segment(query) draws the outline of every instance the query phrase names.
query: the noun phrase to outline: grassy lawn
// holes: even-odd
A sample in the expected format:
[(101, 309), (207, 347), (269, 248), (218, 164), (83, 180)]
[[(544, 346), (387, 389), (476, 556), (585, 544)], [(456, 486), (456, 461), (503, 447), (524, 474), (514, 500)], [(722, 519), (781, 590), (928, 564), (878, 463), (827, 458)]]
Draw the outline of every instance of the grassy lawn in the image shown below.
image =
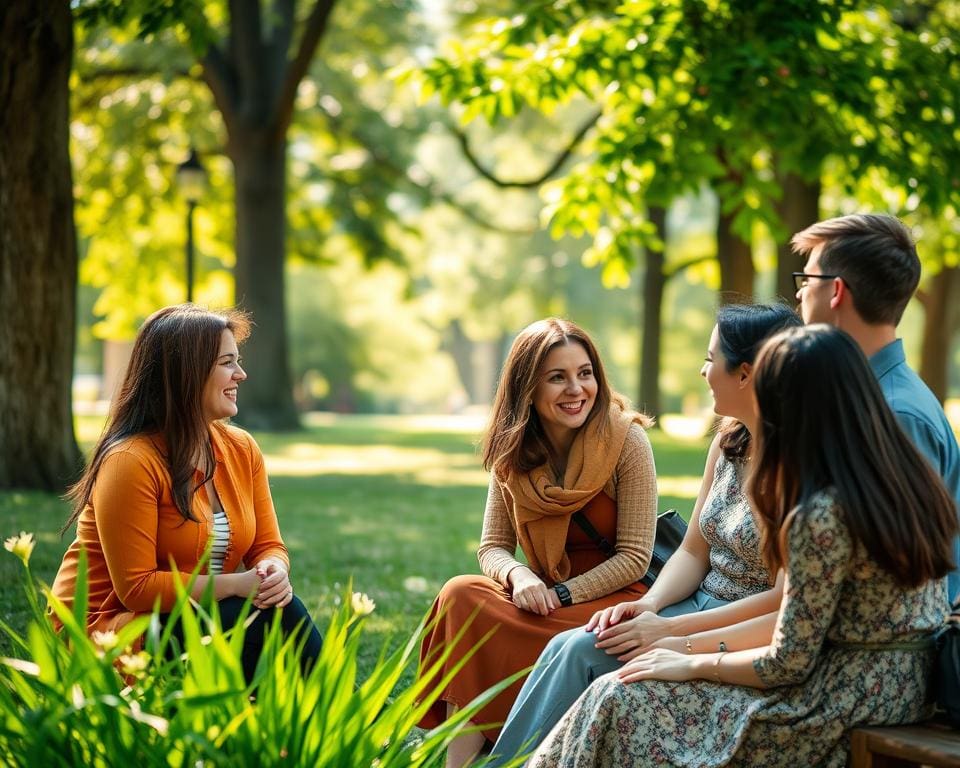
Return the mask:
[[(281, 528), (291, 555), (294, 587), (323, 625), (345, 584), (352, 579), (354, 589), (368, 593), (378, 604), (367, 625), (363, 662), (372, 664), (385, 640), (410, 634), (445, 580), (458, 573), (479, 572), (476, 557), (487, 482), (475, 447), (483, 422), (462, 417), (394, 417), (313, 415), (307, 418), (307, 429), (297, 434), (255, 434), (265, 454)], [(0, 534), (5, 537), (21, 530), (34, 532), (39, 540), (30, 562), (35, 575), (50, 584), (71, 536), (61, 539), (57, 531), (69, 512), (65, 503), (50, 494), (0, 492)], [(661, 495), (660, 510), (676, 507), (687, 516), (697, 492), (707, 441), (682, 442), (655, 431), (651, 434), (657, 462)], [(0, 555), (0, 619), (19, 630), (25, 628), (19, 561), (3, 551)], [(101, 421), (85, 417), (77, 424), (81, 440), (88, 449), (99, 432)], [(10, 644), (0, 637), (0, 656), (11, 652)]]

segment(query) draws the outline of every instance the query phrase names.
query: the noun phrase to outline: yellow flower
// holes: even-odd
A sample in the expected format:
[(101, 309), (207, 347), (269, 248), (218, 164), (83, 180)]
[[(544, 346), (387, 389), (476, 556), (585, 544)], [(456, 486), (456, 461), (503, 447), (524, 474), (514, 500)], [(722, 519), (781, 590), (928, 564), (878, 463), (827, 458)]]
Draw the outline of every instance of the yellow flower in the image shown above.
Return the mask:
[(24, 565), (27, 565), (35, 544), (33, 533), (28, 533), (21, 531), (18, 536), (11, 536), (4, 541), (4, 545), (5, 549), (20, 558)]
[(150, 657), (146, 652), (141, 651), (135, 654), (122, 654), (119, 658), (119, 660), (123, 674), (130, 676), (138, 676), (145, 671), (149, 663)]
[(373, 612), (376, 606), (375, 602), (364, 593), (356, 592), (352, 594), (351, 605), (354, 612), (360, 616), (366, 616)]
[(93, 631), (91, 634), (91, 639), (96, 647), (102, 652), (106, 652), (115, 648), (118, 643), (118, 638), (116, 633), (112, 630), (106, 631)]

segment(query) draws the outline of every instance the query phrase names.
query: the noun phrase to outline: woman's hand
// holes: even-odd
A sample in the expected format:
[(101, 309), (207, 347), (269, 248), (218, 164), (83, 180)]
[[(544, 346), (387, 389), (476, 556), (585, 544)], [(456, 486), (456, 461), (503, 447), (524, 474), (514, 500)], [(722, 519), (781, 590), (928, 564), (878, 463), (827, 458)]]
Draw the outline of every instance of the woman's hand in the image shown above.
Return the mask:
[(648, 611), (597, 632), (597, 646), (610, 655), (616, 655), (619, 661), (627, 661), (639, 655), (653, 643), (672, 634), (670, 619), (660, 617), (655, 613)]
[(560, 602), (555, 592), (547, 587), (545, 583), (528, 568), (524, 566), (519, 566), (510, 571), (508, 578), (512, 588), (512, 601), (520, 609), (545, 616), (560, 606)]
[(623, 683), (632, 683), (640, 680), (651, 679), (680, 682), (698, 679), (697, 665), (702, 662), (702, 655), (688, 655), (664, 649), (653, 649), (636, 657), (616, 672), (617, 676)]
[(272, 607), (284, 608), (293, 598), (293, 589), (290, 583), (286, 564), (277, 558), (269, 557), (262, 560), (256, 564), (255, 571), (260, 577), (259, 589), (253, 602), (254, 606), (260, 609)]
[(687, 648), (687, 643), (688, 637), (672, 636), (662, 638), (652, 643), (648, 648), (642, 650), (663, 649), (685, 654), (691, 653)]
[(585, 627), (585, 631), (603, 631), (616, 624), (646, 612), (657, 612), (656, 607), (644, 598), (634, 601), (627, 601), (596, 612)]
[(261, 579), (255, 568), (246, 571), (238, 572), (233, 574), (219, 575), (213, 578), (221, 580), (228, 585), (229, 593), (227, 594), (245, 599), (255, 596), (259, 590)]

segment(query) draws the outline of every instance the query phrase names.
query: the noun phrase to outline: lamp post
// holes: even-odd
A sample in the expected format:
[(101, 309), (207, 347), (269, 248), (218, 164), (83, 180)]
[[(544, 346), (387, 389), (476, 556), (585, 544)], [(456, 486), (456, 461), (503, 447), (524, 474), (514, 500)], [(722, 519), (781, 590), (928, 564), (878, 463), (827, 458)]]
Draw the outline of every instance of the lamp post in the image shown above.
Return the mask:
[(176, 174), (178, 188), (187, 202), (187, 215), (186, 226), (187, 230), (186, 249), (186, 296), (187, 302), (193, 302), (194, 264), (194, 237), (193, 218), (195, 209), (206, 188), (206, 172), (199, 160), (196, 150), (191, 148), (189, 158), (178, 166)]

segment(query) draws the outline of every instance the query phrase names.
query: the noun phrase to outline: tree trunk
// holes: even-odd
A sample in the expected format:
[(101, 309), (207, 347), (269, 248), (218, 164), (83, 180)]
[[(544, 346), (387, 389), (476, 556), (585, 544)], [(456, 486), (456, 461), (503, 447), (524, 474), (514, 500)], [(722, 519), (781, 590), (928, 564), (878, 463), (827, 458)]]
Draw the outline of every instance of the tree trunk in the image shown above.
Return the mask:
[(721, 275), (720, 295), (719, 299), (721, 304), (750, 302), (753, 298), (755, 272), (750, 245), (733, 232), (731, 226), (735, 213), (725, 214), (721, 212), (718, 219), (717, 230), (717, 254)]
[(819, 220), (819, 199), (821, 191), (821, 184), (819, 178), (810, 183), (794, 173), (789, 173), (780, 179), (783, 195), (779, 207), (779, 214), (788, 233), (785, 241), (778, 244), (776, 295), (794, 304), (796, 291), (791, 272), (802, 271), (803, 261), (794, 254), (789, 241), (793, 235)]
[(921, 350), (920, 375), (942, 404), (948, 393), (948, 380), (950, 343), (958, 321), (955, 298), (957, 287), (960, 282), (960, 267), (945, 267), (932, 278), (925, 291), (919, 295), (925, 311)]
[(228, 151), (235, 169), (236, 199), (236, 262), (235, 271), (237, 303), (252, 314), (255, 327), (244, 349), (245, 366), (250, 379), (242, 386), (238, 422), (252, 429), (275, 430), (297, 429), (300, 425), (292, 394), (291, 378), (288, 366), (285, 302), (285, 198), (286, 138), (269, 129), (246, 129), (234, 124), (229, 139)]
[(477, 388), (476, 371), (473, 359), (474, 343), (464, 332), (460, 320), (455, 318), (450, 323), (448, 327), (448, 334), (444, 345), (453, 360), (469, 404), (476, 404), (481, 400)]
[(326, 29), (335, 0), (315, 0), (304, 20), (298, 43), (292, 47), (296, 17), (294, 0), (264, 4), (259, 0), (231, 0), (229, 5), (230, 32), (222, 47), (207, 40), (197, 40), (206, 50), (202, 58), (203, 76), (221, 113), (228, 135), (227, 150), (234, 167), (236, 195), (236, 301), (253, 315), (255, 329), (245, 348), (249, 380), (242, 389), (238, 421), (251, 428), (277, 430), (300, 428), (293, 397), (287, 347), (285, 297), (285, 214), (287, 133), (293, 116), (295, 95)]
[(69, 89), (73, 36), (70, 3), (63, 0), (0, 3), (0, 488), (31, 488), (61, 491), (75, 476), (83, 462), (74, 436), (71, 394), (75, 333), (77, 250), (73, 216), (72, 177), (68, 151)]
[(664, 243), (664, 250), (646, 249), (646, 265), (643, 287), (642, 332), (641, 360), (639, 374), (639, 407), (649, 415), (658, 416), (661, 411), (659, 380), (661, 349), (663, 295), (666, 282), (664, 272), (666, 233), (666, 209), (661, 207), (650, 207), (649, 218), (656, 227), (657, 235)]

